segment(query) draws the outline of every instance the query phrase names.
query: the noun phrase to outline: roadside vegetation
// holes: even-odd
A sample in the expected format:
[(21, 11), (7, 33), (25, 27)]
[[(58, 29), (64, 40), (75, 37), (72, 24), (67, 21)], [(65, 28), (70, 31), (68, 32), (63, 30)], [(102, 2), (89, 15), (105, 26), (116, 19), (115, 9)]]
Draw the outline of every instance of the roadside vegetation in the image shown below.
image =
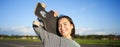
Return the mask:
[[(73, 39), (76, 41), (80, 44), (94, 44), (107, 45), (116, 47), (120, 47), (120, 36), (118, 35), (119, 36), (111, 35), (89, 35), (85, 36), (75, 35), (77, 36)], [(22, 36), (14, 35), (10, 36), (4, 35), (0, 35), (0, 41), (13, 41), (26, 42), (41, 42), (37, 36)]]

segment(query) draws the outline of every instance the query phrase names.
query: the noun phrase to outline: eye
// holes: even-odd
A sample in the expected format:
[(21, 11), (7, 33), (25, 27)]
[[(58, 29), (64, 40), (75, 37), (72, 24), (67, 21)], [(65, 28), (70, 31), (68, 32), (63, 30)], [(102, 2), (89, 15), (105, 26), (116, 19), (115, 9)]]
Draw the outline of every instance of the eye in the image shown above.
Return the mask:
[(64, 25), (67, 25), (67, 23), (64, 23)]

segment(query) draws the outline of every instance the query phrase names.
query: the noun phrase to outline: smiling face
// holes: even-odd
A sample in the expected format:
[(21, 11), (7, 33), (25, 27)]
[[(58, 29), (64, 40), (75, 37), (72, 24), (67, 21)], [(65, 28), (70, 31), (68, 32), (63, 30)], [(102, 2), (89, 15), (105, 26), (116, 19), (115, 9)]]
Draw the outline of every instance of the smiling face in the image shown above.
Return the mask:
[(64, 37), (71, 36), (71, 31), (72, 33), (73, 26), (69, 21), (67, 18), (61, 18), (58, 22), (58, 29), (60, 34)]

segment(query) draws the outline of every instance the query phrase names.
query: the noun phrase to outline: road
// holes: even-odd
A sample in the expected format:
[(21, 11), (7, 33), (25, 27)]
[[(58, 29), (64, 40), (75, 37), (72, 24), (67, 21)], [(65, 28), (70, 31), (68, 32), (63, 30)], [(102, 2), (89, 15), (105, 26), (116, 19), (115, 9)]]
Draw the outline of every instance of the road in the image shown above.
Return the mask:
[[(0, 41), (0, 47), (42, 47), (41, 43), (39, 42), (26, 42), (14, 41)], [(81, 44), (81, 47), (110, 47), (112, 46), (102, 45), (97, 45), (85, 44)]]
[(42, 47), (41, 43), (39, 42), (26, 42), (14, 41), (0, 41), (0, 47)]

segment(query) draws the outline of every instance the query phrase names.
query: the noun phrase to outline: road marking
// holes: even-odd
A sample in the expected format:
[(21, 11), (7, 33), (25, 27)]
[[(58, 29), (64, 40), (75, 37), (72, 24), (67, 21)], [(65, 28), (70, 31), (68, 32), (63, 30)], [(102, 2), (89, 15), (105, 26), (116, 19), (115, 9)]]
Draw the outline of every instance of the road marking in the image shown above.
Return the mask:
[(21, 47), (25, 47), (25, 46), (14, 44), (2, 42), (0, 42), (1, 44), (12, 45), (10, 46)]

